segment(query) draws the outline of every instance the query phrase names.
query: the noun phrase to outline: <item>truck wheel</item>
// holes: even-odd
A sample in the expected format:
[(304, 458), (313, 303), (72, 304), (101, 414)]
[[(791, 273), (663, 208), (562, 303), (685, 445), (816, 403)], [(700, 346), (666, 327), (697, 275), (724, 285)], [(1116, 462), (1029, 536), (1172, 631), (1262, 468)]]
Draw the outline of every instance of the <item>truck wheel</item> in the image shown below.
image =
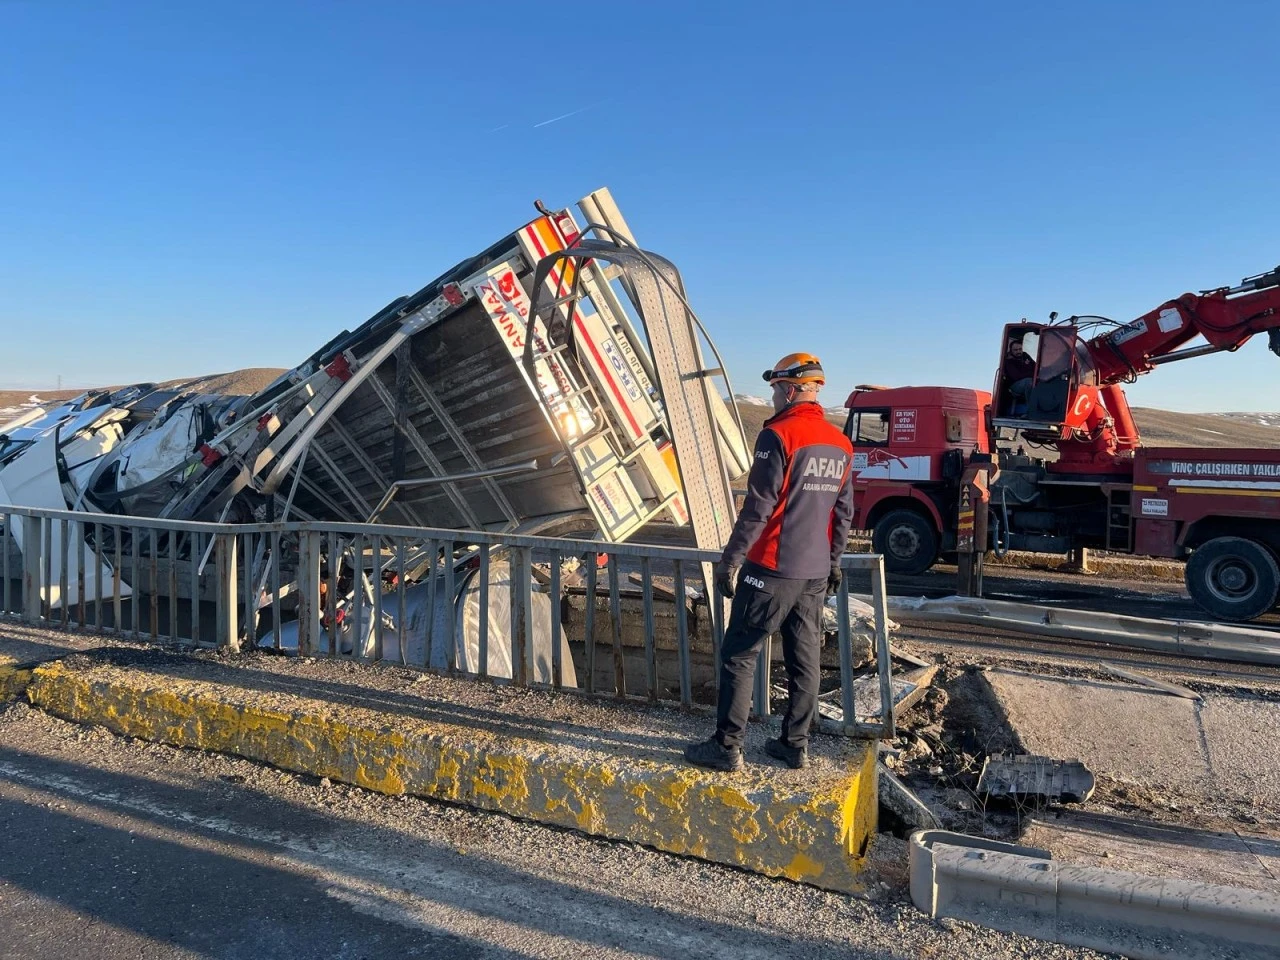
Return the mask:
[(875, 526), (872, 539), (874, 551), (884, 556), (886, 572), (895, 574), (918, 575), (929, 569), (937, 560), (939, 541), (938, 534), (929, 520), (912, 510), (902, 509), (888, 512)]
[(1268, 548), (1254, 541), (1238, 537), (1220, 537), (1208, 541), (1194, 550), (1185, 568), (1185, 580), (1188, 591), (1195, 602), (1215, 617), (1226, 620), (1240, 621), (1253, 619), (1266, 613), (1274, 607), (1280, 594), (1280, 568), (1275, 557)]

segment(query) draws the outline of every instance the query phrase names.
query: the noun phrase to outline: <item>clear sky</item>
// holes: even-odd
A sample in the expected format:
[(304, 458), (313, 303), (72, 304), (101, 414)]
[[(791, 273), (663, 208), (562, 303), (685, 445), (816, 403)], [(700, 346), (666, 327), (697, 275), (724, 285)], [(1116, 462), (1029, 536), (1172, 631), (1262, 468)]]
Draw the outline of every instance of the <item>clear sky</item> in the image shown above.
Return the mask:
[[(831, 404), (853, 383), (990, 385), (1003, 323), (1056, 311), (1129, 319), (1184, 291), (1227, 284), (1280, 263), (1280, 81), (1274, 57), (1280, 10), (1274, 3), (680, 3), (566, 4), (0, 1), (0, 385), (102, 384), (296, 363), (327, 340), (530, 218), (535, 197), (563, 206), (602, 184), (611, 188), (641, 242), (681, 266), (695, 306), (723, 349), (738, 392), (764, 393), (757, 372), (792, 350), (817, 352), (827, 366)], [(1186, 410), (1280, 410), (1280, 362), (1257, 338), (1236, 355), (1194, 360), (1158, 371), (1130, 389), (1132, 402)]]

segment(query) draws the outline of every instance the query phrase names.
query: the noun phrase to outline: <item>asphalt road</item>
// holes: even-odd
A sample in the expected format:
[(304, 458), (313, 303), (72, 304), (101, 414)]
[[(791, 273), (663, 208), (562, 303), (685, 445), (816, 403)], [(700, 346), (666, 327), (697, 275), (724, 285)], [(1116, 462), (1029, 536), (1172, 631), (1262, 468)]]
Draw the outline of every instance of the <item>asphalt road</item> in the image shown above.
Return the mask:
[[(1180, 583), (1150, 580), (1122, 580), (1096, 575), (1083, 575), (1005, 567), (987, 566), (984, 575), (984, 596), (991, 599), (1040, 604), (1065, 608), (1119, 613), (1157, 619), (1205, 620), (1208, 616), (1190, 598)], [(924, 574), (916, 576), (887, 576), (886, 584), (891, 595), (942, 597), (956, 594), (957, 576), (955, 567), (939, 565)], [(1280, 631), (1280, 611), (1276, 611), (1249, 626)]]
[(894, 960), (925, 956), (1086, 958), (1099, 955), (922, 916), (905, 899), (905, 848), (891, 839), (876, 853), (887, 888), (874, 884), (878, 899), (861, 900), (701, 862), (426, 801), (389, 797), (276, 771), (247, 761), (118, 738), (99, 729), (76, 727), (12, 702), (0, 709), (0, 958), (48, 960), (349, 958), (690, 957), (753, 960), (830, 957)]

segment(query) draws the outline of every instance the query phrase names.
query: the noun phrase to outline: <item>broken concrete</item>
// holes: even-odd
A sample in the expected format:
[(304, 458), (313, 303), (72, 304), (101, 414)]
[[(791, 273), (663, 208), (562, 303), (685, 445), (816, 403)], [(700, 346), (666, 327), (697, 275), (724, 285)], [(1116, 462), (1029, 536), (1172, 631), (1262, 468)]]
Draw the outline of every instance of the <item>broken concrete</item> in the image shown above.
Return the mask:
[(882, 807), (888, 810), (913, 829), (939, 829), (943, 826), (936, 813), (926, 804), (891, 771), (881, 761), (878, 765), (879, 800)]
[(1280, 731), (1280, 702), (1249, 695), (1206, 694), (1203, 701), (1187, 700), (1145, 687), (1081, 678), (1040, 676), (1007, 669), (994, 669), (983, 673), (1019, 741), (1027, 752), (1080, 759), (1096, 774), (1124, 784), (1136, 785), (1168, 806), (1185, 797), (1255, 811), (1261, 818), (1280, 819)]
[(1094, 775), (1077, 760), (1059, 760), (1049, 757), (1024, 755), (1018, 756), (995, 754), (985, 760), (978, 784), (978, 793), (988, 798), (1005, 798), (1019, 802), (1047, 803), (1051, 802), (1084, 803), (1092, 796), (1096, 785)]

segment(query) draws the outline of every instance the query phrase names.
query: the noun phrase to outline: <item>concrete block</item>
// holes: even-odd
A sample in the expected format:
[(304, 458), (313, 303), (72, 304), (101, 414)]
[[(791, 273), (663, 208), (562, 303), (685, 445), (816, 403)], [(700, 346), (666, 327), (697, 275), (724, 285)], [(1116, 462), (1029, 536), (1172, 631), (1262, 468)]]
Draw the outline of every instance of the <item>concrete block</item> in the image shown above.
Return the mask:
[[(1267, 827), (1248, 828), (1243, 825), (1223, 831), (1084, 810), (1069, 810), (1029, 821), (1021, 841), (1050, 850), (1057, 861), (1197, 882), (1249, 888), (1280, 894), (1280, 842), (1268, 835)], [(1250, 836), (1249, 829), (1260, 831)]]
[(741, 867), (768, 876), (788, 878), (851, 894), (864, 889), (865, 851), (876, 824), (875, 742), (838, 740), (838, 760), (821, 771), (789, 771), (753, 764), (740, 774), (717, 775), (684, 765), (673, 748), (671, 762), (637, 756), (635, 750), (620, 750), (605, 730), (594, 746), (584, 746), (581, 727), (574, 736), (558, 735), (554, 723), (504, 724), (489, 713), (468, 722), (469, 714), (444, 702), (434, 705), (434, 719), (290, 695), (264, 693), (234, 682), (226, 684), (106, 665), (37, 667), (25, 692), (32, 704), (65, 719), (102, 726), (116, 733), (168, 744), (240, 755), (284, 769), (349, 783), (384, 793), (429, 797)]
[(1280, 897), (1265, 892), (1154, 877), (1093, 867), (1058, 864), (1036, 851), (934, 831), (915, 833), (909, 850), (912, 902), (932, 917), (952, 917), (1003, 930), (1147, 960), (1207, 960), (1228, 956), (1243, 960), (1274, 959), (1280, 938)]
[(1030, 754), (1079, 759), (1096, 774), (1138, 781), (1154, 788), (1193, 793), (1209, 788), (1212, 772), (1202, 749), (1195, 702), (1121, 683), (1035, 675), (1007, 669), (991, 669), (983, 674), (1023, 746)]
[(4, 702), (21, 696), (25, 691), (32, 677), (32, 670), (21, 668), (12, 661), (0, 659), (0, 702)]

